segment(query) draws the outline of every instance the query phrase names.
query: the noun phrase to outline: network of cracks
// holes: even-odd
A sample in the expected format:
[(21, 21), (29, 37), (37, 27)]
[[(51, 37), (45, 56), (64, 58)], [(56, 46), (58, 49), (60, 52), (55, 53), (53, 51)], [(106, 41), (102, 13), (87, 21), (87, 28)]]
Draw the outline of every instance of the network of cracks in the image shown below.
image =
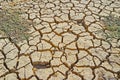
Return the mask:
[[(12, 5), (11, 7), (17, 8), (25, 11), (25, 13), (21, 15), (22, 17), (31, 21), (36, 24), (31, 25), (30, 31), (29, 32), (32, 36), (28, 39), (18, 43), (14, 43), (9, 39), (5, 38), (5, 39), (0, 38), (0, 80), (120, 80), (120, 40), (113, 39), (111, 42), (107, 41), (105, 37), (103, 36), (104, 32), (104, 24), (101, 21), (102, 17), (100, 16), (106, 16), (110, 14), (120, 15), (120, 1), (118, 0), (33, 0), (35, 1), (30, 0), (26, 0), (26, 1), (19, 2), (15, 4), (15, 3), (11, 2), (1, 1), (1, 6), (4, 6), (9, 4)], [(99, 30), (103, 30), (102, 32), (99, 32)]]

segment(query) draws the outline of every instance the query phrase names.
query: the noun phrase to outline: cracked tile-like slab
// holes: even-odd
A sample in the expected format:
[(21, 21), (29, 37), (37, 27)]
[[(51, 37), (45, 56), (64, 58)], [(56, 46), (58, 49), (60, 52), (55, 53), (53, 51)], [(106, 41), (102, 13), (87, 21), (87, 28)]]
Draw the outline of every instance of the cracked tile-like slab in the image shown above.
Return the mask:
[(107, 41), (104, 35), (105, 30), (104, 29), (105, 25), (101, 22), (102, 16), (108, 16), (109, 14), (113, 14), (120, 15), (119, 11), (120, 5), (120, 0), (22, 0), (18, 1), (14, 0), (12, 2), (8, 0), (0, 0), (1, 10), (6, 5), (5, 9), (10, 7), (20, 9), (25, 12), (20, 16), (25, 19), (29, 20), (33, 23), (31, 28), (29, 32), (32, 36), (26, 41), (21, 42), (17, 44), (12, 43), (9, 39), (3, 38), (0, 34), (0, 80), (120, 80), (120, 51), (119, 47), (120, 43), (120, 40), (113, 39), (111, 42)]

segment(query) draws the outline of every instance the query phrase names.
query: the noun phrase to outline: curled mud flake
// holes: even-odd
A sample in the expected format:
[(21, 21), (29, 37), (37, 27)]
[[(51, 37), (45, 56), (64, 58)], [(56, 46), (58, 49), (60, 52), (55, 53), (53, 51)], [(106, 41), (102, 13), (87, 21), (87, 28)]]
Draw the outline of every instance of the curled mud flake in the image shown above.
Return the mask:
[(48, 62), (42, 62), (36, 61), (38, 62), (33, 62), (33, 67), (39, 69), (51, 68), (50, 67), (50, 63)]

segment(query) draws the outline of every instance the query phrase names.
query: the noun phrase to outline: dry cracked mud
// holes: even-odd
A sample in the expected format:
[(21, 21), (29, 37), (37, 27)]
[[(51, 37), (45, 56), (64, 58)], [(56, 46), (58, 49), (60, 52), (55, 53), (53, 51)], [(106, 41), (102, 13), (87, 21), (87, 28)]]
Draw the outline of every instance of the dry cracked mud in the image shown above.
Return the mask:
[(8, 1), (4, 1), (0, 0), (1, 6), (1, 7), (9, 5), (12, 5), (12, 7), (21, 9), (25, 11), (25, 13), (21, 15), (26, 19), (31, 20), (31, 21), (36, 24), (31, 26), (30, 30), (30, 34), (33, 36), (29, 38), (29, 40), (21, 42), (18, 44), (13, 43), (9, 40), (5, 38), (5, 39), (0, 38), (0, 80), (120, 80), (120, 40), (113, 39), (111, 42), (106, 41), (106, 40), (103, 35), (105, 31), (101, 32), (97, 32), (99, 31), (97, 30), (104, 29), (104, 26), (101, 21), (102, 16), (106, 16), (110, 14), (114, 14), (120, 16), (120, 0), (37, 0), (31, 1), (33, 0), (27, 0), (15, 3), (15, 2)]

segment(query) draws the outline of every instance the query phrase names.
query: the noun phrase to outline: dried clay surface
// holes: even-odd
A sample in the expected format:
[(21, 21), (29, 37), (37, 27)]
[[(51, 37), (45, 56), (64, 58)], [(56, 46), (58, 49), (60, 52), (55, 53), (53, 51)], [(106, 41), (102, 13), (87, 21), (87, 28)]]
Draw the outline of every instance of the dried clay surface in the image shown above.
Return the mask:
[(102, 22), (103, 16), (108, 16), (111, 14), (118, 16), (120, 16), (120, 0), (0, 0), (0, 12), (3, 9), (9, 9), (9, 8), (22, 10), (24, 12), (21, 17), (32, 22), (29, 27), (29, 31), (28, 32), (31, 36), (26, 40), (19, 41), (18, 43), (14, 43), (10, 38), (6, 38), (0, 33), (0, 80), (120, 80), (120, 39), (113, 38), (110, 40), (104, 36), (107, 31), (104, 24), (103, 20)]

